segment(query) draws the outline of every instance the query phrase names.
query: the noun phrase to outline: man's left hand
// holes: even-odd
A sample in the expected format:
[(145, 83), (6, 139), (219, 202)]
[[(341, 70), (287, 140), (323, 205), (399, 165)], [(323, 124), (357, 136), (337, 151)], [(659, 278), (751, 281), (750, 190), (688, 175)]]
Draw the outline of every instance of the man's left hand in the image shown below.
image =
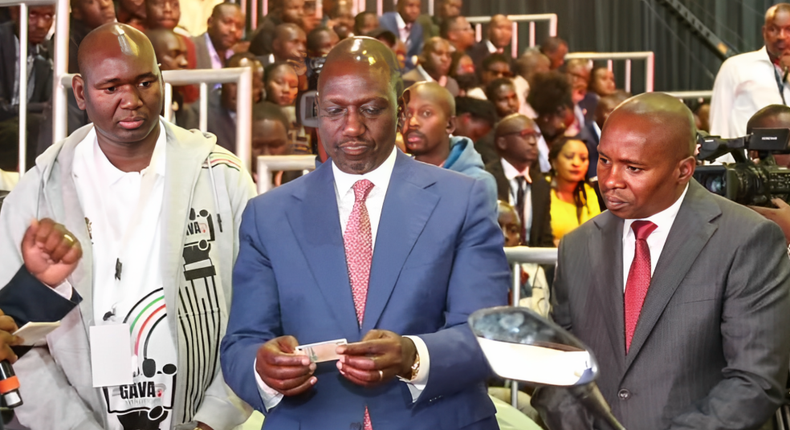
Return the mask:
[(397, 376), (410, 378), (412, 366), (416, 357), (416, 348), (412, 340), (390, 331), (380, 330), (370, 330), (360, 342), (338, 346), (337, 353), (341, 356), (337, 364), (341, 374), (350, 381), (358, 385), (366, 387), (376, 386), (388, 382)]

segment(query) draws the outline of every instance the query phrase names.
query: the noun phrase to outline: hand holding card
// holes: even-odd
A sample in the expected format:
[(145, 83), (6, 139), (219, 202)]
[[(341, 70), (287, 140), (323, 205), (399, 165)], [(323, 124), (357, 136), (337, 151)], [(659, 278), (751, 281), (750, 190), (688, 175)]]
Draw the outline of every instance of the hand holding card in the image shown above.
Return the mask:
[(296, 349), (299, 345), (297, 339), (292, 336), (282, 336), (270, 340), (261, 346), (258, 350), (256, 358), (256, 371), (267, 386), (286, 396), (293, 396), (305, 392), (317, 382), (317, 378), (313, 376), (316, 366), (309, 358), (301, 353), (297, 353)]
[(298, 346), (296, 348), (297, 354), (301, 353), (308, 356), (313, 363), (317, 363), (336, 360), (340, 358), (336, 351), (337, 347), (341, 345), (347, 345), (347, 339), (336, 339), (338, 340), (333, 340)]

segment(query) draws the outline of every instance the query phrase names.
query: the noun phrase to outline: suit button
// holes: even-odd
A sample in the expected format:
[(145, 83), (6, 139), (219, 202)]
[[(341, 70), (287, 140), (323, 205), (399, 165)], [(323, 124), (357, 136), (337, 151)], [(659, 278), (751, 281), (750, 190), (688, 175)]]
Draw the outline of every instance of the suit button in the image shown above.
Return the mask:
[(631, 396), (631, 394), (629, 390), (625, 389), (622, 389), (618, 391), (618, 395), (619, 399), (624, 400), (628, 400)]

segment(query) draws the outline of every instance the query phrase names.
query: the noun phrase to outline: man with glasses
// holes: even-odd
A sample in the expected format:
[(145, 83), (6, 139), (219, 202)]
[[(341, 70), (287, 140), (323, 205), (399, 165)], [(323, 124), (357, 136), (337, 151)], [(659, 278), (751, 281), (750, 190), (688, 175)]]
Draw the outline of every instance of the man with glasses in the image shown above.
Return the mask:
[(554, 247), (550, 223), (550, 186), (538, 169), (538, 140), (540, 136), (532, 120), (522, 114), (513, 114), (500, 121), (495, 130), (495, 148), (500, 158), (487, 164), (486, 169), (496, 180), (499, 199), (508, 202), (515, 207), (522, 221), (521, 243), (525, 245), (536, 247)]
[(787, 81), (790, 64), (790, 3), (778, 3), (767, 10), (763, 29), (764, 47), (760, 50), (746, 53), (732, 57), (723, 63), (714, 83), (710, 114), (711, 134), (729, 138), (746, 135), (746, 126), (750, 117), (763, 107), (774, 104), (787, 104), (790, 100), (790, 86)]

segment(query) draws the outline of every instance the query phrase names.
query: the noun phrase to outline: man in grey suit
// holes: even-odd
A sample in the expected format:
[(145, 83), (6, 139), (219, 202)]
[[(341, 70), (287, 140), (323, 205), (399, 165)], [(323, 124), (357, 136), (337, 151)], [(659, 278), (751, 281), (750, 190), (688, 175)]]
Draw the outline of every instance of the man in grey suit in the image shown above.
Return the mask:
[[(692, 179), (694, 167), (695, 124), (691, 113), (679, 100), (656, 92), (634, 97), (616, 108), (605, 124), (599, 146), (598, 178), (607, 211), (566, 236), (560, 244), (557, 276), (554, 285), (552, 318), (587, 344), (596, 355), (600, 371), (599, 386), (617, 418), (629, 429), (757, 429), (766, 424), (783, 400), (790, 346), (790, 264), (780, 228), (748, 209), (712, 194)], [(591, 428), (591, 421), (575, 401), (560, 389), (541, 389), (532, 400), (551, 428)]]

